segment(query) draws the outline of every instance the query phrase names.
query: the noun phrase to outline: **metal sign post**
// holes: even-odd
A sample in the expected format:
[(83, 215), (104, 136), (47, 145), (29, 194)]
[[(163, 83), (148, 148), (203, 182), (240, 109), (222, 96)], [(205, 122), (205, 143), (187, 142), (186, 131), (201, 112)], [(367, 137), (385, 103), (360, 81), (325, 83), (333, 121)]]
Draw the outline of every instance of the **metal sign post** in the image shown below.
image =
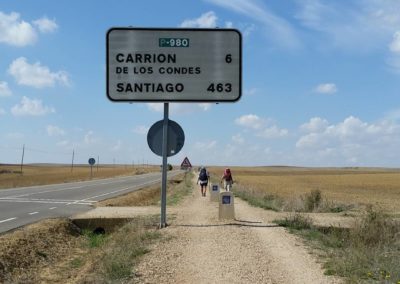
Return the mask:
[(90, 178), (92, 179), (93, 175), (93, 166), (95, 163), (96, 162), (94, 158), (90, 158), (88, 161), (89, 164), (91, 169), (91, 174)]
[(160, 228), (164, 228), (167, 226), (166, 219), (166, 201), (167, 179), (167, 160), (168, 138), (168, 125), (169, 107), (169, 103), (164, 103), (164, 113), (163, 134), (162, 156), (163, 161), (162, 165), (162, 178), (161, 199), (161, 211)]

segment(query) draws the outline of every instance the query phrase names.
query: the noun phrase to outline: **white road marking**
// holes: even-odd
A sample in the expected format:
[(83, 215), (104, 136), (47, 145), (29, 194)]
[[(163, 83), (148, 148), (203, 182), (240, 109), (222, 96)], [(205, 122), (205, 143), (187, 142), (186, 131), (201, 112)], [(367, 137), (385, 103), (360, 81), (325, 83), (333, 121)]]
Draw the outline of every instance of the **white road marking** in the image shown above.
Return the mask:
[(78, 201), (76, 201), (72, 203), (67, 203), (66, 205), (76, 204), (79, 202), (89, 202), (86, 200), (91, 199), (93, 199), (104, 196), (123, 191), (130, 189), (140, 188), (147, 185), (152, 184), (153, 184), (159, 181), (158, 179), (156, 180), (150, 181), (142, 184), (133, 186), (127, 187), (117, 190), (94, 196), (89, 197)]
[(56, 207), (53, 207), (49, 208), (49, 210), (52, 210), (58, 208)]
[(15, 198), (26, 197), (32, 195), (45, 193), (52, 192), (57, 192), (66, 190), (77, 189), (84, 187), (82, 186), (78, 186), (74, 187), (70, 187), (61, 189), (45, 190), (47, 191), (34, 192), (20, 195), (12, 196), (8, 196), (8, 198)]
[(31, 215), (34, 215), (40, 213), (38, 212), (32, 212), (27, 214)]
[(97, 202), (95, 201), (90, 201), (80, 202), (79, 200), (74, 202), (60, 201), (55, 201), (57, 200), (51, 201), (32, 200), (8, 199), (0, 199), (0, 202), (5, 202), (24, 203), (32, 203), (51, 204), (69, 204), (86, 205), (90, 205), (94, 202)]
[(12, 217), (14, 218), (4, 219), (6, 220), (1, 220), (0, 223), (2, 223), (10, 221), (17, 219), (16, 217)]
[[(98, 181), (104, 181), (109, 180), (113, 182), (118, 182), (122, 180), (123, 179), (127, 181), (138, 179), (138, 178), (151, 177), (155, 176), (160, 175), (160, 172), (153, 172), (141, 175), (137, 175), (125, 177), (107, 178), (93, 181), (89, 181), (71, 182), (71, 184), (81, 184), (84, 186), (89, 185)], [(58, 184), (40, 185), (36, 186), (24, 187), (15, 188), (3, 189), (1, 191), (2, 193), (6, 192), (19, 191), (28, 189), (41, 188), (55, 187), (60, 186), (64, 186), (67, 184), (63, 183)], [(169, 173), (172, 177), (174, 174), (179, 172), (179, 170), (173, 171)], [(72, 189), (70, 188), (65, 188), (68, 189)]]

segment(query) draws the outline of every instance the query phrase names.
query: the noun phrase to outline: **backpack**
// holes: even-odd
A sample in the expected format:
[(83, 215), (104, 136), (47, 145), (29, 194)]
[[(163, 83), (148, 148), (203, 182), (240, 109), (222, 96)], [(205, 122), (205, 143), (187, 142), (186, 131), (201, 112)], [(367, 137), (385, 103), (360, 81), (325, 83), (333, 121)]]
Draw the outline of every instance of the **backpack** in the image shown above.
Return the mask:
[(208, 180), (208, 176), (206, 170), (207, 169), (201, 169), (199, 176), (199, 179), (203, 181), (206, 180)]
[(229, 168), (227, 168), (228, 169), (225, 169), (224, 174), (224, 178), (227, 182), (228, 181), (232, 180), (231, 172)]

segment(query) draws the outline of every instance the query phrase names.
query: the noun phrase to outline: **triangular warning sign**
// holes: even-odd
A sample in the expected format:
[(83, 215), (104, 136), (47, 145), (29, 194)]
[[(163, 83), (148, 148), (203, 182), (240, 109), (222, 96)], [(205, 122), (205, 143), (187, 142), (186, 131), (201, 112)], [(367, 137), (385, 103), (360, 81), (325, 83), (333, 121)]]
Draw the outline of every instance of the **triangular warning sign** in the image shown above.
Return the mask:
[(192, 166), (188, 158), (186, 156), (181, 164), (181, 168), (191, 168)]

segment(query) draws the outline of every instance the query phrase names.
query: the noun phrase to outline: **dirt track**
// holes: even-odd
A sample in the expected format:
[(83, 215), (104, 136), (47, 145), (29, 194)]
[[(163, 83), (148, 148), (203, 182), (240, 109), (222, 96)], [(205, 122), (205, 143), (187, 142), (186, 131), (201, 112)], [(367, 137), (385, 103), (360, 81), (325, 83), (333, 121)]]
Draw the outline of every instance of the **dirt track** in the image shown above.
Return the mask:
[[(324, 276), (321, 266), (307, 250), (300, 239), (286, 232), (284, 228), (276, 227), (270, 222), (274, 215), (264, 210), (252, 207), (240, 200), (235, 199), (235, 209), (236, 219), (247, 222), (237, 222), (248, 226), (232, 225), (226, 225), (233, 222), (223, 222), (218, 220), (218, 204), (210, 202), (209, 197), (202, 197), (197, 187), (195, 191), (178, 207), (172, 210), (178, 213), (175, 219), (170, 221), (171, 225), (162, 232), (172, 237), (169, 241), (159, 243), (145, 256), (136, 269), (137, 278), (134, 283), (340, 283), (340, 279)], [(255, 227), (262, 225), (265, 227)]]

